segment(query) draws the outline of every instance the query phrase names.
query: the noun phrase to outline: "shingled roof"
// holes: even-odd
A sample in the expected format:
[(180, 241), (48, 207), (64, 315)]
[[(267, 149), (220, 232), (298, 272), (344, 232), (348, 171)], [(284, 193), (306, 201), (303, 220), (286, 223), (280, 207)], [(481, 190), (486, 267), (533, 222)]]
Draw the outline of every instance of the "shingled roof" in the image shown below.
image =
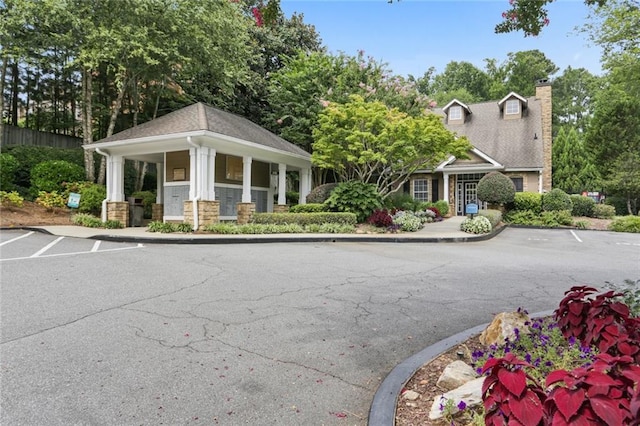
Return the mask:
[(445, 124), (448, 129), (461, 136), (466, 136), (473, 146), (505, 166), (505, 169), (541, 169), (543, 165), (541, 102), (534, 97), (528, 97), (527, 102), (527, 108), (523, 110), (523, 116), (519, 119), (503, 119), (498, 103), (494, 101), (468, 105), (473, 114), (468, 115), (463, 124)]
[(206, 131), (250, 142), (293, 154), (309, 157), (309, 153), (258, 125), (245, 118), (202, 103), (198, 102), (150, 121), (117, 133), (107, 138), (97, 141), (98, 143), (122, 141), (147, 138), (151, 137), (200, 131)]

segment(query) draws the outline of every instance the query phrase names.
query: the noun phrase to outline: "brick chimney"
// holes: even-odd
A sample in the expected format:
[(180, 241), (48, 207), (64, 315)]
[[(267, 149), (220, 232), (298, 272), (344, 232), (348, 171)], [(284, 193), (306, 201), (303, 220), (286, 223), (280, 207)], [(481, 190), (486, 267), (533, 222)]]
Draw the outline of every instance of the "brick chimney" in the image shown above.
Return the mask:
[(542, 183), (542, 190), (547, 192), (552, 189), (552, 89), (551, 84), (548, 79), (537, 80), (535, 98), (541, 102), (542, 139), (543, 147), (543, 160)]

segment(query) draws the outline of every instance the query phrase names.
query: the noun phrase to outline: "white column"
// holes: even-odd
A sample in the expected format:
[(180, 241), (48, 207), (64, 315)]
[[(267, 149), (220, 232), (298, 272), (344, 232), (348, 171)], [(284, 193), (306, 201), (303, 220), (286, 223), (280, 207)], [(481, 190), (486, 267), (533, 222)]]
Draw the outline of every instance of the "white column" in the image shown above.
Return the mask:
[(205, 199), (208, 192), (209, 187), (208, 170), (208, 166), (209, 148), (205, 147), (199, 147), (197, 150), (197, 160), (198, 164), (197, 177), (198, 182), (197, 185), (197, 196), (201, 199)]
[(209, 189), (207, 195), (207, 199), (211, 201), (215, 201), (215, 168), (216, 154), (216, 150), (210, 147), (209, 154), (209, 161), (208, 168), (209, 172), (208, 181)]
[(122, 156), (110, 156), (111, 164), (111, 193), (108, 197), (110, 201), (119, 202), (125, 201), (124, 198), (124, 160)]
[(286, 164), (279, 164), (278, 167), (278, 205), (285, 205), (286, 203)]
[(197, 194), (197, 168), (198, 170), (197, 163), (197, 158), (196, 154), (197, 154), (196, 148), (189, 148), (190, 158), (190, 180), (189, 199), (194, 200)]
[(156, 200), (156, 204), (163, 204), (164, 195), (163, 191), (164, 181), (164, 163), (156, 163), (157, 180), (156, 185), (156, 193), (157, 191)]
[(300, 173), (299, 196), (299, 204), (306, 204), (306, 197), (309, 193), (311, 189), (311, 169), (304, 168), (306, 169), (301, 169)]
[(252, 157), (248, 156), (243, 156), (243, 177), (242, 198), (241, 203), (251, 203), (251, 173)]
[[(449, 174), (445, 172), (444, 174), (443, 172), (444, 182), (444, 200), (448, 202), (447, 203), (449, 202)], [(450, 212), (452, 208), (452, 206), (451, 205), (450, 208)]]

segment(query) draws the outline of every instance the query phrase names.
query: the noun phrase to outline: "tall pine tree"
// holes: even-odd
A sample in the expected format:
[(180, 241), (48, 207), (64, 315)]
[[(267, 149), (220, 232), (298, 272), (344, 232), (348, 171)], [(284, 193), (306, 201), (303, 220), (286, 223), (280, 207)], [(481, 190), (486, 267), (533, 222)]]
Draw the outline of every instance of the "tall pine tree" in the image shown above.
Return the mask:
[(553, 187), (561, 189), (570, 194), (599, 189), (599, 179), (597, 171), (594, 165), (579, 133), (573, 128), (569, 128), (561, 127), (554, 141), (553, 146)]

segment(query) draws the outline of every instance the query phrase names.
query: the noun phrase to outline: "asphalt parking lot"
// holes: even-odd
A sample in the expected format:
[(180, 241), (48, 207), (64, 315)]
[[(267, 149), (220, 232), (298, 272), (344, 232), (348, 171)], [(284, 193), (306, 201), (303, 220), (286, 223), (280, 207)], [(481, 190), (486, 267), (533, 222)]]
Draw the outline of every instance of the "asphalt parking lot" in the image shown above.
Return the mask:
[(155, 425), (160, 424), (365, 425), (373, 394), (387, 373), (402, 360), (443, 338), (491, 320), (493, 313), (523, 307), (532, 312), (552, 309), (572, 285), (589, 284), (601, 288), (606, 283), (640, 278), (640, 235), (590, 231), (508, 229), (489, 241), (456, 244), (386, 243), (295, 243), (208, 245), (181, 245), (107, 242), (47, 235), (20, 230), (0, 232), (1, 303), (0, 342), (2, 425)]

